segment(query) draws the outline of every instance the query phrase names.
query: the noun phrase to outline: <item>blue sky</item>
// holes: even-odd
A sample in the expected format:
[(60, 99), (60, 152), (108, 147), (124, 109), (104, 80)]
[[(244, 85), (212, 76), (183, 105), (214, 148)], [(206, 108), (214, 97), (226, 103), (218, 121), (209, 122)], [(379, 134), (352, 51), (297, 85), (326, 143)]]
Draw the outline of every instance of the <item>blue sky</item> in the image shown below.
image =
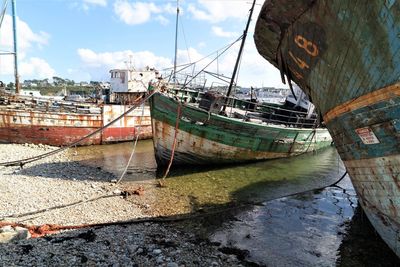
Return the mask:
[[(130, 0), (16, 0), (18, 24), (18, 43), (19, 69), (21, 80), (50, 78), (56, 76), (81, 81), (107, 81), (109, 77), (109, 70), (113, 68), (126, 68), (126, 63), (131, 58), (134, 66), (138, 68), (149, 66), (160, 70), (173, 66), (176, 10), (177, 1), (173, 0), (136, 1)], [(241, 35), (244, 29), (251, 5), (251, 0), (180, 0), (178, 55), (178, 64), (192, 62), (204, 57), (231, 43)], [(248, 36), (239, 75), (238, 84), (244, 86), (264, 86), (287, 87), (280, 82), (279, 72), (257, 53), (253, 39), (254, 25), (263, 1), (258, 0)], [(231, 76), (239, 45), (239, 43), (212, 65), (209, 70)], [(12, 51), (11, 5), (0, 29), (0, 50), (5, 51)], [(11, 56), (0, 56), (0, 80), (12, 82), (13, 62)], [(215, 53), (195, 67), (200, 70), (201, 63), (206, 64), (217, 54)]]

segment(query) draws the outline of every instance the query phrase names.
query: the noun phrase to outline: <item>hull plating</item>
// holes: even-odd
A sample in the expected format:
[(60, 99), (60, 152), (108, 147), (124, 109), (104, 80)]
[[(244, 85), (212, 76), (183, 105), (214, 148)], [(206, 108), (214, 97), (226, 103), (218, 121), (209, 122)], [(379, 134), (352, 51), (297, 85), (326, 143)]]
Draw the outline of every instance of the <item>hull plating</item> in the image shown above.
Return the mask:
[(366, 214), (380, 235), (399, 257), (400, 255), (400, 159), (400, 82), (400, 1), (388, 1), (380, 0), (368, 1), (368, 5), (361, 1), (328, 0), (324, 1), (304, 0), (300, 1), (284, 0), (272, 0), (265, 3), (258, 19), (255, 34), (256, 47), (263, 56), (299, 85), (311, 98), (322, 114), (340, 155), (348, 171)]
[[(5, 108), (0, 109), (0, 142), (13, 143), (25, 143), (44, 144), (58, 146), (64, 146), (76, 141), (102, 127), (127, 110), (129, 106), (111, 105), (104, 105), (102, 114), (90, 114), (62, 113), (39, 111), (31, 111)], [(147, 106), (142, 117), (142, 110), (134, 111), (101, 132), (81, 142), (80, 145), (91, 145), (134, 140), (139, 133), (139, 139), (144, 139), (151, 138), (151, 122), (149, 110)]]

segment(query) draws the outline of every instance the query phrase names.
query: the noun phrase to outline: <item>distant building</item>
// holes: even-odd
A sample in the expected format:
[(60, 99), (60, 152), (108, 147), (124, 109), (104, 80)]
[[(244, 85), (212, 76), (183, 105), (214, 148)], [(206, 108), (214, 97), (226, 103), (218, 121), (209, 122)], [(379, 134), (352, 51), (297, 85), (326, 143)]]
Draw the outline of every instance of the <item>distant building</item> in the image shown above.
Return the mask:
[(146, 92), (150, 81), (155, 79), (157, 74), (158, 73), (148, 67), (147, 67), (143, 70), (139, 70), (117, 69), (110, 70), (111, 75), (110, 80), (111, 91), (114, 93), (118, 93), (141, 92)]
[(29, 90), (23, 89), (25, 90), (21, 90), (20, 95), (25, 96), (41, 97), (42, 96), (40, 92), (41, 91), (35, 90)]
[(37, 87), (38, 86), (37, 83), (36, 83), (29, 81), (24, 81), (22, 84), (23, 87)]

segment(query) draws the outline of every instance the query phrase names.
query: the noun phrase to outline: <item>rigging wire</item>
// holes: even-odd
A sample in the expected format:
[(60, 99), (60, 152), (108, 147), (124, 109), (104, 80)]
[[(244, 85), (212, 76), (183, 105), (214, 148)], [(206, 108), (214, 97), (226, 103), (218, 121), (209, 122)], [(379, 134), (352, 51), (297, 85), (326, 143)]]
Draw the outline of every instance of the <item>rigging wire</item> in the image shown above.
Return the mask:
[[(217, 57), (215, 58), (204, 67), (194, 76), (189, 81), (184, 84), (182, 89), (183, 89), (192, 81), (201, 73), (217, 59)], [(222, 55), (223, 54), (237, 42), (243, 37), (241, 37), (236, 40), (236, 41), (232, 43), (222, 51)]]
[[(225, 78), (229, 78), (224, 76), (223, 76), (217, 73), (210, 72), (208, 71), (204, 71), (204, 73), (205, 73), (224, 82), (229, 83), (229, 80), (222, 79)], [(220, 77), (222, 76), (223, 78)]]
[[(241, 35), (241, 36), (231, 43), (228, 44), (221, 48), (216, 51), (212, 52), (205, 56), (191, 63), (181, 64), (183, 65), (177, 65), (177, 67), (181, 67), (183, 68), (176, 71), (179, 72), (180, 72), (188, 68), (193, 65), (198, 63), (206, 59), (207, 59), (214, 54), (217, 53), (218, 57), (219, 57), (224, 53), (231, 47), (235, 44), (242, 39), (243, 35)], [(169, 67), (161, 70), (162, 71), (167, 71), (173, 69), (173, 67)], [(223, 50), (223, 51), (219, 56), (217, 52), (221, 50)], [(172, 76), (172, 74), (168, 75), (171, 76)]]
[(7, 11), (8, 0), (4, 0), (3, 8), (0, 16), (0, 29), (1, 27), (3, 22), (3, 18), (4, 20), (6, 9)]
[[(186, 37), (183, 24), (182, 21), (183, 20), (179, 20), (181, 28), (181, 29), (183, 36), (186, 49), (189, 62), (191, 62), (191, 59), (189, 50)], [(192, 76), (193, 75), (195, 68), (193, 68), (192, 72)]]

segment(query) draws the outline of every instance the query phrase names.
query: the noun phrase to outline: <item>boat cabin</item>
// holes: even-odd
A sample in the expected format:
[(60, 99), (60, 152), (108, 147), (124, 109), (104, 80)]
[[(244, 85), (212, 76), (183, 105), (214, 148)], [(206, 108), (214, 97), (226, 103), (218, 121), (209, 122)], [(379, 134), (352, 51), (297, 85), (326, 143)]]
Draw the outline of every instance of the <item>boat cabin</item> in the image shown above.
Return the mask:
[(123, 69), (116, 69), (110, 70), (110, 77), (111, 93), (137, 93), (146, 92), (150, 81), (156, 78), (157, 72), (151, 68), (147, 67), (143, 70)]
[(114, 69), (110, 70), (110, 88), (107, 92), (105, 98), (105, 103), (124, 104), (131, 104), (135, 102), (147, 92), (149, 85), (149, 83), (159, 77), (159, 73), (153, 68), (146, 67), (146, 68), (142, 70), (128, 69)]

